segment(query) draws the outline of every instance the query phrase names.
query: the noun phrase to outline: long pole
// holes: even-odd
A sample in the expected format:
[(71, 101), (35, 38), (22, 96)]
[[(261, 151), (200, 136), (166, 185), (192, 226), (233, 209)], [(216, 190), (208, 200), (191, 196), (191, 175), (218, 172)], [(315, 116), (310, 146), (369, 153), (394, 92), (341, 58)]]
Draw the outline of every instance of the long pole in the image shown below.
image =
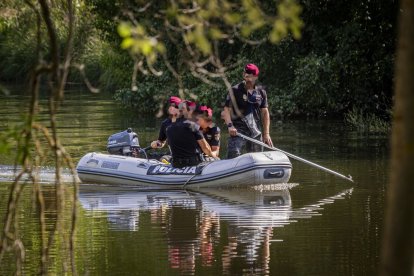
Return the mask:
[(253, 138), (247, 136), (237, 132), (237, 136), (249, 141), (255, 143), (264, 147), (272, 150), (279, 151), (292, 158), (322, 170), (326, 172), (330, 173), (347, 180), (353, 182), (352, 176), (349, 175), (348, 177), (341, 174), (332, 170), (312, 162), (282, 150), (274, 147), (272, 147), (264, 143)]

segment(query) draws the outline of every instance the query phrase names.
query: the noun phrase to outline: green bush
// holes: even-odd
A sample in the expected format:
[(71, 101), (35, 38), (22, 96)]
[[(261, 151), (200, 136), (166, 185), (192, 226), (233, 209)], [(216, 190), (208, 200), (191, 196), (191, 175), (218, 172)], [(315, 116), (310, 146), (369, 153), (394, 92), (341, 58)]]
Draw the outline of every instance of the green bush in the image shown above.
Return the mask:
[(354, 107), (354, 108), (345, 114), (345, 122), (349, 124), (353, 128), (359, 131), (366, 132), (370, 132), (389, 133), (391, 129), (391, 122), (378, 117), (374, 114), (365, 114), (363, 110), (359, 108)]
[(112, 91), (126, 86), (130, 86), (132, 73), (133, 69), (133, 63), (131, 59), (128, 54), (115, 47), (111, 46), (105, 43), (102, 48), (102, 53), (98, 62), (96, 66), (100, 68), (100, 75), (96, 77), (100, 87), (105, 90)]
[(140, 87), (137, 92), (130, 89), (125, 89), (127, 88), (117, 90), (114, 95), (114, 98), (120, 106), (124, 109), (132, 109), (140, 114), (149, 114), (153, 113), (158, 108), (163, 108), (158, 104), (163, 101), (154, 97), (154, 91), (148, 87)]
[[(347, 113), (352, 114), (355, 107), (385, 122), (390, 121), (390, 110), (392, 105), (394, 56), (396, 31), (396, 18), (398, 14), (398, 3), (394, 1), (385, 2), (369, 0), (340, 2), (332, 0), (326, 0), (321, 2), (301, 1), (303, 12), (302, 16), (305, 24), (300, 42), (288, 37), (276, 45), (265, 43), (258, 45), (250, 45), (234, 38), (234, 44), (224, 43), (219, 46), (219, 51), (224, 66), (231, 69), (228, 73), (229, 81), (234, 84), (240, 81), (243, 64), (250, 62), (257, 64), (260, 69), (259, 81), (263, 83), (268, 94), (270, 112), (273, 117), (339, 115)], [(131, 87), (133, 61), (127, 52), (120, 49), (120, 39), (116, 32), (117, 21), (113, 18), (123, 18), (122, 10), (126, 4), (121, 1), (87, 0), (84, 4), (75, 39), (74, 63), (85, 64), (85, 73), (92, 83), (104, 90), (112, 91)], [(35, 34), (33, 15), (27, 14), (13, 24), (7, 25), (0, 35), (0, 80), (23, 80), (35, 61), (34, 48)], [(165, 72), (161, 77), (145, 76), (139, 73), (137, 77), (138, 92), (125, 89), (116, 93), (115, 98), (121, 104), (145, 113), (154, 114), (159, 110), (160, 103), (170, 95), (178, 95), (178, 86), (177, 81), (162, 64), (154, 64), (156, 68)], [(187, 53), (176, 44), (166, 41), (167, 55), (182, 77), (185, 90), (184, 97), (193, 98), (199, 102), (212, 106), (218, 115), (227, 92), (222, 80), (216, 78), (214, 86), (208, 85), (191, 75), (186, 65), (185, 58)], [(75, 68), (71, 73), (69, 81), (82, 81), (82, 77)], [(58, 29), (60, 41), (64, 41), (65, 28), (62, 24)], [(264, 7), (273, 5), (273, 1), (267, 0), (261, 3)], [(146, 15), (138, 20), (152, 20), (151, 16)], [(153, 24), (163, 24), (155, 19)], [(47, 49), (43, 49), (42, 53), (47, 53)]]
[(17, 32), (14, 28), (3, 32), (0, 36), (0, 79), (4, 81), (18, 81), (26, 79), (29, 71), (36, 63), (36, 56), (33, 54), (35, 49), (33, 48), (34, 42), (36, 39), (35, 33), (26, 28)]
[(310, 54), (297, 60), (295, 66), (294, 75), (295, 75), (292, 86), (292, 99), (297, 102), (298, 109), (309, 115), (319, 115), (336, 112), (341, 109), (340, 102), (338, 100), (337, 94), (342, 92), (339, 88), (339, 81), (337, 71), (331, 57), (327, 54), (320, 56), (310, 53)]

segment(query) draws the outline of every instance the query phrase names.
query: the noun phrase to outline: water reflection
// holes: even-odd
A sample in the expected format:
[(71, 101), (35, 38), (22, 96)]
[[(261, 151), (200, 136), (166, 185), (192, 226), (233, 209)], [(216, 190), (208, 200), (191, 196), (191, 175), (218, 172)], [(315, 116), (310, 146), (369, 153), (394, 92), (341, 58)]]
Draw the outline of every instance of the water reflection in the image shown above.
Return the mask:
[[(352, 131), (340, 120), (334, 121), (321, 120), (291, 121), (285, 120), (272, 124), (271, 136), (277, 140), (277, 147), (338, 171), (350, 173), (358, 183), (353, 190), (340, 191), (346, 184), (339, 180), (302, 163), (292, 161), (294, 168), (290, 182), (300, 182), (300, 186), (290, 189), (291, 201), (289, 217), (278, 221), (285, 227), (269, 226), (270, 234), (263, 233), (259, 250), (251, 255), (259, 254), (257, 261), (268, 263), (265, 243), (270, 242), (270, 274), (293, 275), (376, 275), (379, 261), (380, 236), (382, 232), (385, 188), (388, 178), (389, 143), (387, 135), (380, 136)], [(208, 209), (207, 203), (199, 199), (196, 206), (168, 205), (168, 198), (164, 203), (158, 198), (151, 209), (139, 208), (133, 204), (129, 207), (114, 209), (117, 204), (108, 205), (114, 194), (120, 199), (127, 198), (129, 191), (109, 191), (101, 195), (107, 197), (107, 209), (100, 211), (98, 207), (93, 211), (80, 212), (78, 235), (79, 260), (88, 267), (90, 275), (136, 275), (137, 271), (143, 275), (176, 275), (176, 269), (169, 268), (168, 254), (171, 247), (171, 260), (181, 261), (174, 252), (177, 243), (180, 250), (188, 244), (188, 256), (195, 256), (197, 269), (195, 273), (200, 275), (243, 274), (267, 274), (266, 267), (260, 264), (247, 264), (244, 241), (241, 236), (245, 231), (267, 230), (256, 225), (261, 221), (256, 218), (237, 217), (237, 213), (218, 214)], [(62, 143), (76, 161), (87, 152), (104, 151), (108, 136), (131, 126), (139, 135), (141, 144), (146, 146), (157, 136), (160, 123), (153, 118), (144, 118), (141, 113), (120, 112), (112, 99), (112, 94), (92, 94), (85, 91), (72, 90), (65, 93), (65, 102), (58, 113), (59, 134)], [(21, 223), (21, 233), (26, 239), (26, 267), (35, 267), (39, 262), (38, 242), (33, 242), (40, 228), (33, 212), (31, 190), (29, 185), (22, 197), (25, 203)], [(23, 122), (21, 114), (26, 97), (22, 92), (12, 90), (10, 96), (0, 95), (0, 132)], [(14, 179), (15, 171), (9, 166), (15, 162), (15, 152), (9, 155), (0, 154), (0, 215), (3, 219), (9, 193), (8, 184)], [(243, 209), (243, 205), (219, 194), (210, 196), (229, 209)], [(43, 183), (54, 183), (54, 168), (40, 168), (40, 178)], [(48, 125), (47, 108), (39, 111), (38, 122)], [(7, 266), (1, 266), (0, 275), (13, 275)], [(48, 194), (49, 202), (53, 202), (55, 194)], [(95, 196), (98, 203), (100, 194), (90, 194), (90, 199)], [(64, 178), (71, 182), (71, 177), (65, 173)], [(337, 202), (335, 195), (346, 200)], [(34, 269), (27, 274), (37, 274)], [(223, 142), (223, 154), (227, 150)], [(201, 244), (200, 239), (208, 240)], [(222, 139), (226, 141), (225, 132)]]
[[(37, 172), (38, 182), (44, 184), (51, 184), (55, 183), (56, 179), (56, 169), (53, 167), (49, 167), (43, 166), (45, 167), (38, 167), (34, 173)], [(21, 171), (21, 166), (0, 165), (0, 183), (7, 182), (13, 182), (18, 175)], [(61, 181), (67, 183), (72, 183), (73, 179), (73, 175), (71, 173), (69, 169), (61, 169)], [(24, 181), (30, 180), (29, 174), (24, 174), (21, 176), (21, 180)]]
[(295, 184), (282, 184), (268, 189), (225, 189), (205, 188), (197, 190), (124, 190), (117, 188), (89, 186), (81, 186), (80, 201), (91, 217), (99, 217), (106, 216), (112, 230), (140, 231), (140, 227), (145, 228), (139, 217), (145, 213), (150, 213), (150, 225), (162, 225), (161, 229), (165, 234), (170, 268), (176, 269), (185, 274), (195, 274), (197, 264), (203, 267), (210, 267), (219, 261), (223, 273), (230, 273), (235, 263), (239, 266), (242, 261), (243, 274), (256, 274), (265, 275), (269, 274), (270, 254), (270, 246), (272, 242), (279, 242), (283, 240), (275, 238), (277, 229), (303, 218), (309, 218), (315, 215), (319, 215), (323, 205), (331, 203), (352, 193), (352, 189), (346, 190), (332, 196), (298, 208), (293, 208), (290, 191)]

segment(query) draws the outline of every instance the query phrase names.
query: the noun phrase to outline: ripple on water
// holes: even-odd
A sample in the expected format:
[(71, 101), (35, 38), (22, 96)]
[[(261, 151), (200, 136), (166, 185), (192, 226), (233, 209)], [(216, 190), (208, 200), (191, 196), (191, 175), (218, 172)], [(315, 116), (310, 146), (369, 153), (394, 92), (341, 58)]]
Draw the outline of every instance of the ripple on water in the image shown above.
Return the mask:
[[(13, 182), (17, 176), (21, 173), (22, 169), (20, 166), (0, 165), (0, 182)], [(54, 167), (44, 166), (46, 167), (40, 167), (36, 173), (40, 184), (51, 184), (55, 183), (56, 177), (56, 172)], [(61, 174), (61, 181), (64, 183), (70, 183), (73, 181), (73, 177), (69, 169), (62, 169)], [(21, 178), (21, 181), (29, 180), (29, 173), (24, 173)]]

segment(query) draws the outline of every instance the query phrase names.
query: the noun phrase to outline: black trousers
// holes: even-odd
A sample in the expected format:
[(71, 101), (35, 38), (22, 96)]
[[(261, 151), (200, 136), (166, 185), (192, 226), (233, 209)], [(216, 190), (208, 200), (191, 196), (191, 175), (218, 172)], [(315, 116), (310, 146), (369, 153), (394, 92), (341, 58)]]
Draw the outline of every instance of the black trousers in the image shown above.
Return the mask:
[[(256, 144), (249, 141), (247, 141), (242, 138), (238, 136), (229, 136), (228, 140), (227, 155), (227, 159), (231, 159), (241, 155), (241, 153), (242, 155), (244, 148), (246, 152), (259, 152), (263, 151), (262, 146)], [(260, 134), (260, 138), (254, 138), (259, 140), (257, 141), (262, 141), (262, 137)]]

